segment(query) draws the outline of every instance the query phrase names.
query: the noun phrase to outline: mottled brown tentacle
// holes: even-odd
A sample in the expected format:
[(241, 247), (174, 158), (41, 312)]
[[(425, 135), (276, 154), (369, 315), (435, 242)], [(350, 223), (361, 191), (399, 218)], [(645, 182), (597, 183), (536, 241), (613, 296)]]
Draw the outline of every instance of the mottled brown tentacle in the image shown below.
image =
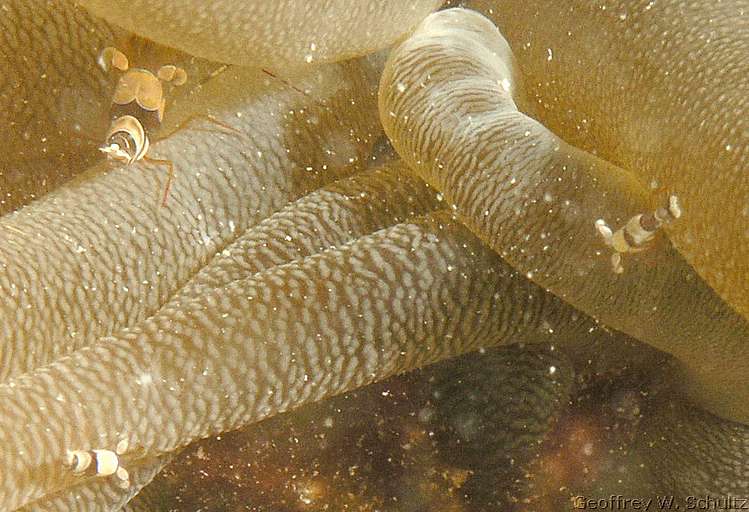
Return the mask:
[(645, 185), (678, 195), (686, 213), (681, 220), (666, 227), (670, 239), (691, 265), (737, 311), (749, 319), (749, 178), (746, 171), (749, 164), (749, 68), (749, 2), (713, 2), (617, 0), (602, 5), (576, 0), (532, 0), (521, 5), (505, 0), (470, 1), (494, 19), (513, 48), (532, 98), (545, 124), (571, 144), (592, 152), (636, 174)]
[[(346, 247), (312, 256), (228, 285), (190, 301), (169, 304), (139, 328), (82, 349), (54, 363), (0, 385), (0, 398), (7, 413), (0, 418), (0, 441), (8, 448), (0, 462), (0, 504), (12, 508), (72, 483), (62, 464), (66, 449), (110, 448), (124, 438), (145, 456), (169, 452), (197, 438), (229, 430), (305, 403), (482, 346), (527, 338), (532, 341), (577, 339), (588, 327), (573, 310), (545, 294), (510, 269), (446, 213), (436, 217), (396, 226), (359, 239)], [(36, 414), (40, 406), (48, 411), (43, 419)]]
[(106, 115), (111, 97), (112, 81), (95, 63), (98, 51), (105, 46), (124, 37), (123, 31), (115, 29), (67, 0), (56, 1), (53, 5), (43, 0), (11, 0), (4, 2), (0, 24), (0, 124), (3, 128), (3, 149), (0, 153), (0, 214), (4, 214), (25, 204), (80, 172), (98, 156), (93, 141), (106, 127)]
[[(227, 121), (247, 134), (247, 138), (204, 132), (180, 131), (152, 147), (152, 154), (172, 160), (177, 173), (166, 209), (160, 206), (164, 170), (141, 164), (108, 170), (97, 166), (48, 197), (0, 220), (0, 258), (4, 266), (0, 281), (0, 376), (4, 378), (49, 362), (118, 329), (133, 326), (152, 314), (208, 260), (244, 230), (305, 193), (365, 165), (364, 158), (379, 130), (369, 84), (371, 69), (364, 61), (329, 67), (309, 75), (310, 96), (302, 95), (275, 81), (267, 91), (263, 73), (248, 71), (222, 73), (203, 87), (192, 103), (219, 111)], [(342, 114), (335, 106), (353, 101), (358, 106)], [(321, 89), (335, 81), (336, 92)], [(332, 144), (339, 144), (337, 152), (325, 151)], [(316, 116), (317, 124), (308, 123), (310, 115)], [(325, 99), (331, 106), (317, 104)]]
[(171, 456), (162, 456), (156, 459), (147, 458), (128, 468), (130, 476), (130, 487), (122, 488), (114, 479), (90, 479), (43, 498), (18, 509), (17, 512), (117, 512), (137, 494), (143, 487), (147, 486), (156, 475), (170, 460)]
[(267, 2), (263, 0), (215, 0), (211, 2), (163, 0), (84, 0), (80, 4), (114, 24), (158, 42), (210, 60), (274, 70), (283, 70), (342, 60), (371, 53), (388, 46), (405, 34), (428, 14), (442, 4), (443, 0), (378, 0), (370, 2), (355, 0), (335, 0), (313, 3), (297, 2), (290, 0)]
[(646, 191), (632, 174), (565, 143), (541, 124), (517, 110), (514, 99), (518, 94), (510, 48), (490, 21), (473, 11), (454, 9), (433, 14), (422, 23), (413, 36), (391, 53), (380, 85), (380, 113), (385, 129), (399, 153), (419, 175), (443, 192), (472, 230), (521, 272), (595, 318), (675, 356), (691, 370), (683, 389), (707, 408), (727, 418), (749, 421), (749, 382), (746, 378), (749, 326), (698, 275), (664, 239), (649, 249), (656, 266), (631, 257), (627, 271), (618, 276), (612, 271), (608, 250), (594, 227), (597, 218), (618, 219), (617, 224), (648, 208)]

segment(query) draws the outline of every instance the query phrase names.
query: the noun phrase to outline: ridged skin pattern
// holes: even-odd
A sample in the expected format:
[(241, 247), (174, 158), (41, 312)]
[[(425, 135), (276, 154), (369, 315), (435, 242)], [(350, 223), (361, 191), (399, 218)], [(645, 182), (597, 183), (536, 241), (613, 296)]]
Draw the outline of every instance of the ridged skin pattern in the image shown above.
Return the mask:
[[(199, 296), (214, 288), (226, 285), (235, 280), (293, 262), (300, 262), (306, 257), (342, 246), (372, 232), (426, 212), (441, 204), (435, 192), (418, 179), (406, 173), (403, 163), (394, 163), (335, 182), (293, 203), (256, 226), (219, 254), (181, 290), (176, 300)], [(540, 290), (531, 287), (524, 307), (512, 311), (503, 319), (505, 330), (495, 333), (497, 338), (487, 342), (492, 344), (525, 339), (529, 341), (552, 340), (575, 353), (590, 343), (601, 343), (607, 347), (616, 346), (618, 357), (610, 362), (599, 357), (594, 371), (589, 369), (586, 354), (576, 357), (581, 374), (605, 372), (611, 368), (618, 368), (628, 360), (644, 366), (646, 357), (652, 361), (654, 354), (640, 346), (635, 346), (636, 354), (624, 347), (632, 342), (617, 334), (609, 334), (597, 328), (596, 324)], [(550, 426), (539, 419), (537, 424), (529, 418), (539, 443)], [(463, 278), (468, 281), (481, 280), (485, 269), (463, 270)], [(507, 377), (508, 384), (518, 385), (537, 372), (521, 371), (516, 378)], [(512, 289), (514, 281), (525, 281), (510, 271), (500, 288)], [(492, 298), (507, 305), (516, 302), (505, 294), (498, 293)], [(394, 269), (388, 275), (388, 280), (400, 274)], [(442, 272), (456, 271), (448, 265)], [(134, 507), (147, 506), (139, 501)], [(472, 239), (467, 233), (461, 235)], [(475, 240), (471, 244), (481, 244)]]
[[(114, 446), (125, 437), (135, 454), (167, 453), (194, 439), (229, 430), (290, 408), (459, 353), (508, 339), (520, 340), (524, 334), (538, 341), (564, 339), (564, 330), (575, 324), (572, 309), (554, 310), (554, 300), (535, 290), (535, 286), (518, 276), (447, 214), (401, 225), (361, 238), (346, 247), (307, 258), (225, 286), (185, 303), (169, 303), (143, 325), (1, 385), (0, 398), (6, 413), (0, 420), (0, 441), (6, 449), (0, 470), (0, 500), (11, 509), (71, 482), (71, 475), (62, 471), (63, 450), (81, 446)], [(47, 409), (44, 421), (35, 413), (41, 405)], [(106, 396), (107, 401), (88, 401), (85, 396)], [(309, 304), (323, 305), (310, 312)]]
[(122, 32), (63, 1), (54, 9), (49, 9), (45, 0), (10, 0), (4, 2), (0, 24), (0, 123), (3, 128), (3, 150), (0, 154), (0, 186), (3, 192), (0, 202), (0, 213), (7, 213), (49, 190), (82, 170), (81, 159), (90, 161), (93, 144), (84, 137), (106, 129), (105, 113), (108, 109), (112, 83), (102, 70), (91, 66), (103, 45), (119, 40)]
[[(312, 473), (322, 481), (330, 481), (330, 491), (313, 497), (303, 505), (312, 510), (359, 510), (369, 503), (389, 503), (382, 510), (414, 510), (426, 506), (439, 511), (446, 500), (450, 509), (468, 494), (471, 505), (467, 510), (510, 510), (522, 495), (527, 474), (546, 438), (557, 428), (572, 396), (574, 371), (558, 346), (513, 344), (474, 352), (307, 406), (242, 430), (222, 435), (220, 441), (208, 440), (190, 448), (165, 473), (127, 505), (128, 512), (165, 512), (169, 510), (235, 510), (250, 502), (257, 510), (283, 510), (295, 507), (299, 486), (293, 482), (306, 481)], [(183, 488), (196, 472), (219, 481), (237, 474), (237, 465), (254, 465), (246, 486), (240, 476), (237, 484), (216, 493), (194, 493)], [(435, 496), (423, 482), (436, 473), (438, 481), (445, 472), (467, 472), (459, 496)], [(280, 486), (260, 491), (269, 474), (279, 472), (294, 475)], [(281, 456), (278, 465), (262, 463), (272, 452)], [(347, 476), (351, 467), (360, 475), (349, 488)], [(359, 448), (351, 450), (350, 443), (356, 443)], [(392, 443), (381, 441), (391, 437)]]
[(274, 70), (302, 67), (364, 55), (388, 46), (406, 34), (428, 14), (442, 4), (442, 0), (378, 0), (363, 2), (356, 0), (329, 0), (306, 2), (287, 0), (269, 2), (264, 0), (216, 0), (209, 2), (198, 0), (82, 0), (81, 4), (109, 22), (164, 44), (204, 58), (227, 63), (267, 68)]
[(526, 474), (540, 447), (566, 407), (572, 395), (575, 371), (561, 350), (542, 345), (511, 345), (468, 355), (432, 367), (430, 384), (432, 413), (429, 418), (442, 458), (459, 467), (474, 470), (469, 487), (473, 501), (502, 510), (512, 507), (512, 503), (523, 497)]
[(510, 0), (481, 0), (470, 2), (492, 18), (513, 47), (528, 86), (528, 92), (548, 127), (568, 142), (598, 155), (637, 174), (643, 184), (679, 195), (685, 211), (683, 221), (667, 226), (670, 239), (693, 267), (737, 311), (749, 319), (749, 208), (745, 199), (749, 194), (749, 58), (749, 2), (743, 0), (712, 2), (629, 0), (606, 1), (605, 5), (581, 0), (531, 0), (518, 10)]
[(644, 414), (648, 421), (642, 427), (640, 452), (648, 458), (649, 471), (655, 476), (655, 493), (675, 494), (683, 499), (682, 509), (689, 509), (690, 504), (686, 499), (690, 496), (722, 498), (729, 497), (745, 498), (749, 490), (749, 428), (743, 425), (723, 421), (696, 407), (667, 399), (656, 403)]
[(202, 291), (224, 285), (266, 269), (344, 245), (360, 237), (401, 222), (413, 216), (427, 213), (438, 207), (437, 193), (426, 186), (423, 181), (412, 176), (401, 162), (395, 162), (384, 167), (354, 175), (349, 178), (332, 183), (298, 200), (263, 221), (221, 252), (179, 292), (183, 297), (198, 296)]
[(158, 472), (172, 459), (168, 456), (164, 456), (157, 459), (152, 458), (143, 460), (136, 465), (128, 468), (130, 486), (121, 487), (116, 479), (91, 479), (46, 496), (17, 510), (21, 512), (49, 512), (53, 511), (80, 512), (100, 512), (121, 510), (145, 486), (150, 483)]
[[(378, 132), (375, 103), (368, 82), (369, 64), (362, 62), (325, 68), (298, 85), (310, 89), (307, 95), (255, 71), (226, 71), (200, 90), (210, 98), (211, 87), (221, 87), (222, 110), (212, 108), (213, 115), (238, 131), (234, 134), (204, 121), (200, 131), (188, 127), (154, 145), (153, 154), (172, 160), (177, 173), (168, 199), (169, 209), (159, 206), (166, 175), (165, 169), (152, 165), (136, 165), (106, 171), (97, 165), (75, 182), (24, 209), (0, 219), (3, 234), (0, 323), (0, 377), (8, 377), (49, 362), (112, 332), (138, 323), (153, 313), (219, 249), (223, 248), (246, 229), (298, 197), (362, 166)], [(339, 105), (353, 102), (356, 106), (342, 114)], [(334, 93), (320, 90), (331, 82), (337, 84)], [(325, 152), (325, 147), (336, 145), (338, 153)], [(294, 139), (294, 151), (287, 150)]]
[[(396, 148), (417, 172), (444, 192), (470, 226), (506, 258), (564, 297), (605, 321), (673, 353), (689, 363), (701, 380), (681, 380), (676, 387), (686, 387), (707, 406), (730, 418), (745, 419), (747, 394), (741, 373), (747, 337), (743, 320), (724, 304), (666, 247), (649, 249), (670, 263), (651, 269), (633, 261), (622, 280), (606, 279), (605, 266), (597, 268), (592, 256), (578, 253), (577, 272), (569, 261), (567, 270), (559, 265), (592, 238), (574, 223), (580, 219), (573, 196), (566, 205), (564, 197), (589, 191), (585, 209), (615, 196), (622, 204), (632, 197), (621, 192), (632, 179), (595, 174), (596, 167), (604, 167), (615, 176), (623, 172), (565, 144), (537, 123), (514, 109), (512, 75), (497, 76), (497, 72), (512, 72), (512, 63), (500, 35), (487, 21), (468, 11), (456, 10), (431, 15), (410, 39), (392, 53), (381, 83), (380, 107), (383, 123)], [(704, 492), (741, 497), (749, 488), (746, 463), (748, 427), (722, 420), (680, 403), (673, 413), (651, 422), (650, 433), (661, 447), (657, 453), (643, 449), (654, 462), (649, 469), (666, 490), (683, 494)], [(644, 300), (654, 312), (638, 317), (631, 308), (642, 308)], [(721, 445), (725, 459), (709, 455), (712, 445)], [(673, 464), (669, 454), (683, 452), (682, 465)], [(578, 278), (594, 282), (597, 270), (600, 276), (595, 291)], [(557, 199), (573, 211), (558, 214)], [(599, 210), (585, 216), (590, 222), (603, 212)], [(630, 290), (619, 291), (616, 287), (629, 282)], [(658, 315), (663, 322), (653, 325), (652, 314)], [(611, 281), (612, 291), (600, 286)], [(692, 313), (682, 317), (686, 305)], [(584, 182), (593, 173), (594, 183)], [(578, 229), (565, 229), (565, 222)], [(578, 287), (563, 285), (577, 281)], [(704, 390), (705, 383), (715, 388)]]
[[(658, 166), (657, 157), (627, 159), (628, 151), (589, 153), (571, 146), (515, 107), (555, 117), (539, 94), (539, 74), (530, 74), (530, 101), (525, 100), (509, 47), (489, 21), (461, 9), (434, 14), (392, 54), (381, 84), (379, 120), (375, 96), (382, 55), (312, 68), (306, 66), (378, 50), (403, 35), (441, 2), (325, 2), (310, 11), (310, 2), (198, 2), (175, 10), (175, 2), (89, 2), (113, 23), (204, 56), (288, 71), (294, 79), (277, 78), (256, 69), (230, 67), (195, 85), (167, 114), (164, 139), (152, 145), (149, 155), (173, 161), (176, 176), (165, 208), (160, 206), (166, 175), (164, 167), (142, 163), (127, 167), (95, 165), (62, 187), (0, 221), (0, 510), (116, 510), (172, 453), (187, 444), (396, 374), (482, 347), (519, 342), (562, 346), (580, 374), (632, 366), (649, 369), (663, 361), (621, 334), (602, 334), (598, 321), (675, 355), (674, 382), (708, 409), (732, 419), (749, 420), (745, 321), (698, 277), (698, 272), (738, 309), (739, 300), (721, 287), (747, 260), (739, 249), (723, 268), (695, 255), (693, 248), (709, 240), (702, 220), (716, 221), (714, 203), (703, 217), (696, 205), (704, 179), (688, 186), (654, 175), (686, 200), (684, 223), (668, 226), (685, 258), (661, 235), (646, 253), (625, 257), (625, 274), (616, 276), (593, 222), (602, 217), (615, 227), (659, 200), (629, 165)], [(41, 99), (39, 81), (49, 79), (51, 98), (61, 82), (98, 94), (109, 84), (93, 61), (99, 45), (117, 43), (119, 31), (61, 2), (4, 2), (0, 53), (10, 72), (0, 77), (0, 97), (18, 125), (38, 120), (41, 132), (65, 146), (55, 125), (71, 111), (92, 120), (84, 107), (65, 110)], [(654, 479), (671, 492), (749, 494), (747, 429), (676, 400), (673, 409), (654, 413), (644, 450)], [(131, 471), (133, 488), (115, 490), (113, 479), (76, 476), (64, 464), (66, 450), (114, 448), (123, 439), (130, 445), (119, 461)], [(525, 411), (537, 437), (543, 437), (564, 391), (538, 380), (538, 365), (525, 352), (515, 358), (517, 375), (497, 374), (540, 399)], [(364, 169), (383, 124), (404, 161), (334, 182)], [(702, 132), (687, 123), (683, 131), (713, 147), (733, 145), (733, 131)], [(734, 104), (742, 115), (745, 95), (733, 103), (701, 104), (699, 127)], [(715, 195), (734, 212), (747, 193), (740, 175), (725, 175), (740, 199)], [(41, 44), (38, 55), (49, 69), (23, 68), (22, 52)], [(745, 160), (745, 143), (724, 154), (727, 168), (738, 169)], [(34, 93), (20, 109), (18, 83)], [(737, 241), (745, 223), (719, 232)], [(50, 30), (66, 37), (40, 37), (39, 23)], [(745, 80), (728, 64), (726, 80)], [(62, 165), (54, 156), (42, 156), (46, 166)], [(657, 36), (677, 48), (681, 37)], [(626, 116), (650, 110), (637, 103)], [(697, 64), (709, 61), (709, 52), (696, 54)], [(740, 132), (743, 115), (729, 117)], [(222, 126), (191, 115), (212, 115)], [(580, 147), (595, 150), (592, 134)], [(432, 188), (405, 173), (416, 171)]]
[(627, 270), (620, 276), (612, 272), (608, 251), (594, 227), (596, 219), (605, 218), (619, 224), (638, 211), (648, 211), (644, 191), (632, 175), (602, 160), (566, 144), (538, 122), (517, 110), (512, 95), (519, 95), (508, 45), (491, 22), (474, 11), (454, 9), (430, 15), (409, 39), (392, 51), (381, 80), (380, 111), (385, 129), (399, 153), (419, 175), (443, 192), (472, 230), (522, 273), (592, 316), (677, 357), (691, 373), (684, 389), (711, 411), (733, 420), (749, 422), (749, 384), (744, 376), (749, 360), (749, 325), (705, 283), (665, 240), (659, 240), (644, 258), (626, 257)]

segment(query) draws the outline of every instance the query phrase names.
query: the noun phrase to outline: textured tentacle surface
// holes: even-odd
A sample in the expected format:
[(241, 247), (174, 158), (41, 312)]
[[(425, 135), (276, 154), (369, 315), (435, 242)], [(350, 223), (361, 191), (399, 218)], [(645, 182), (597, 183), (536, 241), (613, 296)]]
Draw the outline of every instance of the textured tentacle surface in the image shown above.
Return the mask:
[(443, 0), (379, 0), (368, 2), (353, 0), (335, 0), (307, 2), (288, 0), (269, 2), (261, 0), (219, 0), (210, 2), (166, 0), (83, 0), (81, 4), (112, 23), (168, 46), (178, 48), (192, 54), (216, 61), (275, 69), (304, 66), (314, 63), (336, 61), (373, 52), (393, 43), (441, 4)]
[[(746, 425), (726, 421), (691, 405), (678, 401), (669, 400), (657, 403), (646, 415), (648, 421), (643, 427), (639, 451), (647, 457), (647, 468), (656, 484), (655, 492), (676, 495), (681, 499), (683, 508), (695, 507), (694, 498), (712, 497), (725, 499), (731, 497), (745, 499), (749, 491), (749, 429)], [(731, 509), (725, 505), (712, 508)], [(741, 502), (733, 502), (733, 508), (737, 507)], [(692, 496), (691, 505), (687, 500)]]
[[(218, 251), (246, 229), (298, 197), (362, 165), (379, 130), (365, 61), (317, 70), (304, 84), (311, 92), (304, 95), (281, 82), (251, 71), (225, 72), (201, 89), (208, 109), (242, 134), (226, 133), (208, 123), (207, 131), (184, 129), (153, 146), (152, 153), (171, 160), (177, 172), (166, 208), (159, 206), (166, 170), (150, 165), (135, 165), (106, 171), (99, 165), (44, 199), (0, 220), (2, 263), (2, 336), (0, 340), (0, 375), (6, 377), (33, 368), (118, 329), (136, 324), (155, 312), (166, 300)], [(339, 105), (354, 102), (357, 106), (339, 114)]]
[(527, 276), (584, 311), (614, 327), (677, 356), (694, 373), (685, 387), (707, 407), (726, 417), (749, 422), (749, 408), (745, 399), (749, 391), (744, 377), (749, 329), (744, 319), (727, 306), (664, 239), (658, 240), (648, 251), (655, 264), (650, 264), (642, 257), (628, 257), (626, 271), (619, 276), (612, 271), (608, 250), (595, 230), (595, 220), (605, 218), (623, 224), (631, 215), (649, 210), (646, 192), (632, 175), (600, 159), (566, 144), (536, 121), (517, 110), (512, 96), (517, 93), (509, 47), (489, 20), (472, 11), (454, 9), (430, 15), (412, 37), (392, 52), (381, 81), (380, 112), (385, 129), (399, 153), (419, 174), (445, 194), (472, 229)]
[[(115, 338), (110, 338), (0, 386), (0, 397), (7, 413), (0, 420), (0, 433), (5, 450), (0, 469), (0, 503), (10, 508), (71, 483), (72, 476), (63, 470), (64, 450), (114, 446), (125, 437), (134, 451), (131, 456), (168, 452), (197, 438), (235, 428), (296, 406), (481, 346), (510, 339), (561, 340), (578, 336), (582, 324), (574, 310), (566, 308), (514, 273), (459, 225), (444, 215), (437, 218), (397, 226), (360, 239), (348, 246), (304, 259), (231, 284), (189, 302), (168, 305), (140, 327)], [(43, 420), (36, 413), (42, 406), (48, 412)]]
[(578, 0), (533, 0), (518, 8), (511, 2), (500, 0), (482, 0), (471, 3), (482, 7), (494, 19), (514, 49), (531, 95), (545, 123), (569, 142), (584, 149), (595, 150), (598, 155), (637, 174), (645, 184), (677, 194), (684, 205), (684, 219), (666, 227), (673, 243), (703, 278), (738, 311), (749, 319), (749, 175), (749, 58), (749, 1), (719, 2), (619, 0), (600, 5)]
[(87, 480), (78, 485), (74, 485), (61, 491), (44, 497), (17, 510), (23, 512), (115, 512), (120, 510), (143, 488), (148, 485), (171, 458), (167, 455), (162, 457), (145, 459), (134, 466), (128, 467), (129, 479), (128, 487), (122, 487), (115, 479), (99, 479)]
[[(505, 510), (523, 496), (529, 462), (536, 456), (568, 405), (574, 373), (560, 349), (536, 344), (504, 346), (468, 354), (272, 418), (248, 429), (222, 435), (220, 440), (208, 440), (188, 449), (148, 490), (130, 503), (127, 510), (157, 512), (172, 510), (231, 510), (249, 503), (259, 510), (287, 510), (303, 506), (313, 510), (361, 510), (371, 503), (390, 503), (381, 510), (411, 510), (421, 507), (453, 509), (470, 496), (470, 509)], [(218, 493), (200, 493), (188, 484), (196, 473), (208, 481), (231, 481)], [(274, 475), (294, 475), (291, 479), (273, 484)], [(455, 475), (455, 481), (443, 475)]]
[[(202, 120), (152, 146), (154, 156), (173, 159), (178, 174), (167, 209), (157, 207), (166, 175), (159, 167), (137, 165), (109, 171), (97, 166), (51, 196), (0, 220), (0, 374), (17, 376), (0, 387), (0, 508), (99, 509), (122, 502), (110, 479), (74, 477), (62, 464), (66, 449), (112, 448), (124, 437), (132, 442), (122, 461), (137, 479), (152, 457), (197, 439), (481, 345), (522, 340), (568, 342), (576, 363), (595, 374), (631, 364), (652, 369), (662, 361), (629, 340), (626, 350), (584, 316), (515, 273), (446, 213), (414, 221), (414, 217), (434, 207), (434, 193), (415, 180), (377, 170), (317, 191), (254, 230), (252, 226), (291, 201), (359, 167), (378, 129), (368, 88), (378, 67), (359, 62), (317, 69), (289, 86), (269, 75), (228, 69), (167, 109), (168, 132), (195, 113), (210, 114), (243, 133), (242, 137)], [(692, 267), (741, 312), (747, 257), (740, 242), (745, 223), (746, 103), (744, 0), (707, 7), (679, 0), (608, 2), (604, 10), (585, 2), (533, 0), (494, 11), (519, 57), (532, 103), (524, 100), (506, 48), (482, 22), (468, 22), (456, 39), (452, 26), (426, 45), (442, 59), (437, 63), (417, 52), (389, 77), (391, 100), (405, 101), (382, 121), (408, 143), (404, 158), (445, 195), (471, 227), (524, 274), (605, 322), (677, 355), (693, 372), (677, 381), (723, 416), (745, 415), (746, 326), (700, 280)], [(4, 1), (0, 26), (0, 104), (9, 115), (11, 147), (0, 156), (4, 178), (25, 169), (66, 177), (82, 166), (64, 162), (83, 154), (65, 142), (78, 123), (89, 126), (110, 97), (94, 58), (102, 44), (118, 44), (120, 32), (74, 8), (68, 2)], [(200, 2), (176, 11), (171, 0), (98, 3), (113, 23), (213, 58), (287, 70), (364, 53), (396, 40), (440, 2), (365, 2), (334, 0), (311, 12), (308, 2)], [(747, 494), (745, 428), (684, 405), (655, 414), (643, 452), (665, 492)], [(603, 216), (612, 226), (654, 206), (648, 187), (665, 186), (682, 198), (686, 216), (666, 227), (687, 262), (661, 238), (645, 253), (625, 257), (625, 275), (614, 276), (592, 222)], [(534, 111), (562, 138), (607, 160), (573, 148), (518, 111)], [(548, 385), (532, 372), (518, 371), (516, 383), (522, 388)], [(14, 186), (18, 205), (47, 185)], [(222, 29), (191, 32), (207, 20)], [(542, 404), (529, 415), (543, 423)], [(420, 33), (405, 46), (425, 43)], [(58, 355), (94, 343), (66, 357)]]
[(360, 237), (404, 221), (410, 217), (427, 213), (438, 206), (437, 193), (418, 178), (411, 177), (401, 162), (396, 162), (382, 168), (364, 172), (328, 185), (298, 200), (254, 227), (219, 254), (192, 279), (179, 293), (184, 296), (199, 296), (202, 290), (218, 287), (263, 270), (343, 245)]
[[(235, 280), (324, 251), (330, 250), (434, 207), (438, 203), (435, 192), (427, 187), (419, 180), (403, 174), (403, 164), (396, 162), (382, 168), (360, 174), (331, 184), (297, 201), (253, 228), (222, 252), (180, 291), (180, 298), (198, 297), (217, 287), (226, 285)], [(654, 352), (619, 335), (612, 335), (599, 329), (582, 315), (575, 319), (575, 314), (569, 311), (578, 327), (566, 335), (561, 331), (558, 341), (574, 352), (581, 374), (595, 374), (615, 371), (630, 364), (656, 367), (661, 360)], [(508, 385), (526, 380), (537, 381), (536, 373), (523, 371), (516, 365), (516, 378), (507, 376)], [(526, 411), (528, 423), (545, 432), (545, 413), (532, 420), (530, 411)], [(551, 324), (545, 324), (545, 333), (539, 339), (553, 334), (555, 327)], [(531, 340), (536, 340), (533, 328), (530, 333), (523, 333)], [(508, 439), (513, 435), (499, 428)], [(515, 341), (509, 335), (507, 341)], [(593, 350), (596, 357), (590, 359)], [(457, 311), (448, 314), (461, 314)]]
[(6, 213), (24, 204), (80, 171), (91, 158), (93, 149), (85, 137), (89, 131), (92, 137), (106, 128), (106, 114), (111, 96), (112, 81), (94, 64), (99, 49), (123, 38), (123, 34), (66, 0), (58, 1), (53, 7), (43, 0), (12, 0), (4, 3), (0, 24), (0, 124), (3, 128), (3, 150), (0, 155), (0, 213)]

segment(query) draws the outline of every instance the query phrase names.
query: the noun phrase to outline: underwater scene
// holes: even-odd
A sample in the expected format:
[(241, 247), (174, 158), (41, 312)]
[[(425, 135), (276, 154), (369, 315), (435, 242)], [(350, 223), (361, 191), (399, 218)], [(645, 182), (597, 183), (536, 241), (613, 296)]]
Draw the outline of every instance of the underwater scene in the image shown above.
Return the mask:
[(702, 2), (683, 0), (5, 0), (0, 3), (0, 119), (6, 148), (0, 155), (0, 511), (253, 512), (442, 512), (620, 510), (749, 510), (749, 0)]

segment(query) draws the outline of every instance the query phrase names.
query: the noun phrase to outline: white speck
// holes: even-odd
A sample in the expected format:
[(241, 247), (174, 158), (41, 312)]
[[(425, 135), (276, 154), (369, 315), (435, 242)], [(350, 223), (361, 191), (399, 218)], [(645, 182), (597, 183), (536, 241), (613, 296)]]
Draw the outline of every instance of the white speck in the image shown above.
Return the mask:
[(555, 366), (550, 366), (549, 369), (549, 374), (551, 375), (555, 374), (557, 369), (556, 368)]
[(236, 229), (236, 226), (233, 220), (229, 220), (228, 223), (228, 225), (230, 232), (234, 233)]
[(528, 130), (527, 130), (524, 132), (524, 136), (528, 137), (529, 135), (530, 137), (531, 132)]
[(310, 50), (312, 51), (316, 51), (316, 43), (312, 42), (310, 45)]
[(547, 192), (545, 192), (543, 197), (545, 202), (549, 203), (553, 201), (553, 197), (551, 193)]
[(403, 92), (406, 90), (406, 86), (402, 83), (400, 81), (397, 85), (397, 88), (398, 92)]
[(731, 151), (733, 149), (731, 144), (727, 144), (725, 147), (726, 152), (727, 151)]
[(623, 21), (627, 19), (627, 15), (626, 13), (622, 13), (620, 14), (619, 15), (619, 19)]
[(142, 373), (136, 380), (136, 384), (140, 385), (142, 386), (151, 384), (153, 382), (153, 378), (151, 374), (149, 373)]
[(532, 279), (534, 274), (532, 274), (534, 273), (529, 271), (529, 272), (526, 273), (526, 277), (529, 279)]
[(551, 61), (553, 58), (553, 53), (551, 48), (547, 48), (547, 61)]
[(284, 238), (285, 241), (290, 242), (292, 241), (292, 237), (289, 235), (285, 235)]
[(305, 62), (310, 63), (313, 61), (313, 56), (311, 54), (307, 54), (305, 57)]
[(201, 233), (201, 243), (206, 246), (209, 246), (213, 244), (213, 241), (211, 237), (208, 233)]
[(593, 454), (593, 447), (592, 443), (586, 443), (583, 448), (583, 450), (582, 450), (584, 455), (589, 456)]
[(439, 193), (437, 193), (436, 196), (436, 198), (438, 202), (442, 202), (444, 198), (443, 194)]
[(510, 92), (511, 88), (511, 83), (509, 79), (508, 78), (504, 78), (500, 81), (500, 85), (505, 92)]

